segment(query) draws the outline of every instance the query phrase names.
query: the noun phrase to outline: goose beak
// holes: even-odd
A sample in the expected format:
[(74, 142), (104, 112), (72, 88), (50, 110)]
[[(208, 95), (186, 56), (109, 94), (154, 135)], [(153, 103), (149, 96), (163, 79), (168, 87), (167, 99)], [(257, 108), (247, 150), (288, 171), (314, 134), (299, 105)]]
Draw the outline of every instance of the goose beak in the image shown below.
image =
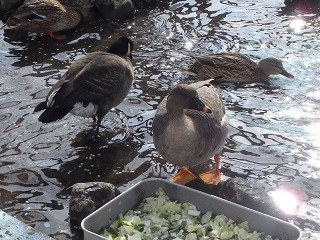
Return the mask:
[(203, 112), (207, 113), (211, 113), (212, 112), (209, 107), (205, 105), (202, 110)]
[(198, 98), (195, 98), (194, 100), (194, 104), (195, 104), (193, 109), (195, 109), (195, 110), (207, 113), (211, 113), (212, 112), (211, 109)]
[(280, 74), (288, 78), (293, 78), (295, 77), (284, 69), (283, 70)]

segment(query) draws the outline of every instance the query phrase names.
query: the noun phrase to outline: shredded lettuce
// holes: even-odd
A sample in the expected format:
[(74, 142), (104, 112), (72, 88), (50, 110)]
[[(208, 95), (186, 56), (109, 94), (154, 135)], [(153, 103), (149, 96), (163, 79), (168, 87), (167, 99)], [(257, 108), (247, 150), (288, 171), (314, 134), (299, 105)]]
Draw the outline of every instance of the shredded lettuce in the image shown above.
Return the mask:
[(175, 201), (171, 201), (162, 188), (159, 188), (156, 193), (156, 197), (151, 197), (145, 198), (138, 208), (130, 210), (124, 215), (120, 214), (117, 220), (112, 223), (105, 231), (101, 234), (109, 240), (208, 240), (212, 239), (221, 240), (280, 240), (269, 235), (264, 235), (264, 233), (255, 231), (251, 232), (247, 222), (242, 222), (238, 224), (234, 221), (223, 215), (214, 215), (209, 211), (203, 214), (197, 210), (196, 206), (190, 203), (179, 203)]

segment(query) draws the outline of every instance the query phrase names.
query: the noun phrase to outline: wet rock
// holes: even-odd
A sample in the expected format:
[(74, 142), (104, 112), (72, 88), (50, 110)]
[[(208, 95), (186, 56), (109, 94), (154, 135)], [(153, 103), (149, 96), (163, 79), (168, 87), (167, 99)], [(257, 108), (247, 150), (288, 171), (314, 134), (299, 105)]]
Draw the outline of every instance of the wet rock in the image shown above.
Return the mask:
[(1, 18), (3, 14), (5, 14), (14, 9), (23, 3), (23, 0), (1, 0), (0, 3), (0, 10)]
[(292, 10), (295, 9), (300, 10), (305, 12), (315, 10), (320, 10), (320, 1), (318, 0), (285, 0), (284, 3), (284, 4)]
[(63, 4), (77, 8), (81, 11), (82, 19), (84, 21), (91, 21), (98, 18), (107, 19), (112, 21), (123, 20), (129, 18), (133, 16), (135, 12), (135, 7), (131, 0), (60, 0)]
[(120, 191), (113, 185), (109, 183), (101, 182), (91, 182), (87, 183), (77, 183), (73, 185), (70, 198), (69, 208), (70, 222), (73, 228), (80, 228), (80, 224), (83, 218), (84, 218), (94, 211), (102, 206), (120, 194)]
[(132, 0), (133, 3), (136, 8), (140, 9), (147, 8), (151, 5), (157, 1), (155, 0)]
[[(116, 4), (114, 0), (95, 0), (93, 1), (94, 7), (98, 12), (98, 16), (99, 14), (101, 18), (106, 19), (110, 19), (117, 20), (117, 18), (114, 19), (114, 16), (113, 16), (116, 10)], [(128, 16), (124, 15), (122, 16), (125, 18)]]
[[(131, 0), (94, 0), (93, 2), (95, 6), (101, 14), (103, 19), (120, 20), (121, 20), (129, 18), (133, 16), (135, 12), (135, 7), (132, 2)], [(111, 12), (110, 9), (111, 6), (113, 6), (113, 10)]]
[(81, 12), (81, 17), (82, 21), (88, 21), (93, 19), (93, 15), (92, 10), (94, 7), (94, 5), (91, 0), (59, 0), (61, 3), (67, 6), (75, 7), (77, 9)]
[(222, 182), (216, 186), (208, 186), (204, 184), (199, 180), (195, 180), (187, 184), (187, 186), (196, 189), (216, 196), (230, 201), (238, 204), (278, 218), (283, 220), (287, 220), (289, 219), (288, 215), (283, 212), (275, 203), (271, 197), (258, 185), (245, 179), (241, 178), (233, 178)]

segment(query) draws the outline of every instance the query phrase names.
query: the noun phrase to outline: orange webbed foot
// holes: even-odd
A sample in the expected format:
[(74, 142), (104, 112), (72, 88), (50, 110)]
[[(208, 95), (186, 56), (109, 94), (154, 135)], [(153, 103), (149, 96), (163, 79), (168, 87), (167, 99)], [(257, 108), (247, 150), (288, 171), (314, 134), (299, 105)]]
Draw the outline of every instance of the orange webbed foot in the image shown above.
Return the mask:
[(66, 36), (65, 35), (61, 35), (53, 33), (54, 32), (49, 32), (48, 34), (50, 38), (58, 40), (65, 40), (66, 38)]
[(219, 168), (220, 162), (220, 157), (219, 155), (215, 155), (214, 157), (215, 163), (215, 167), (214, 169), (204, 173), (200, 174), (199, 175), (199, 176), (204, 183), (208, 185), (217, 185), (219, 184), (221, 180), (221, 176)]
[(177, 183), (183, 185), (187, 184), (187, 183), (192, 181), (192, 180), (196, 179), (196, 176), (186, 167), (181, 167), (177, 174), (172, 177), (171, 181), (175, 183)]

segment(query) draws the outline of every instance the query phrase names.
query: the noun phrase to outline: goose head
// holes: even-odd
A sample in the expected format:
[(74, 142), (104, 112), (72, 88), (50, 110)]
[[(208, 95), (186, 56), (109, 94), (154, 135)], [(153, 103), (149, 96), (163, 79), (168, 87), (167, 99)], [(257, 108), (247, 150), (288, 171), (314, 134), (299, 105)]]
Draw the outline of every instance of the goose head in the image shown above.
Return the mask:
[(190, 109), (204, 112), (209, 113), (211, 113), (211, 111), (199, 98), (197, 91), (192, 87), (188, 85), (184, 84), (180, 84), (170, 92), (168, 96), (166, 105), (168, 112), (174, 115), (183, 113), (184, 108), (185, 109)]
[(294, 78), (294, 76), (285, 70), (281, 61), (277, 59), (273, 58), (268, 58), (261, 60), (258, 64), (257, 68), (261, 70), (263, 72), (268, 75), (276, 75), (280, 74), (288, 78)]
[(133, 42), (128, 38), (126, 37), (120, 37), (117, 41), (112, 44), (108, 50), (108, 52), (117, 55), (122, 56), (126, 56), (132, 59)]

